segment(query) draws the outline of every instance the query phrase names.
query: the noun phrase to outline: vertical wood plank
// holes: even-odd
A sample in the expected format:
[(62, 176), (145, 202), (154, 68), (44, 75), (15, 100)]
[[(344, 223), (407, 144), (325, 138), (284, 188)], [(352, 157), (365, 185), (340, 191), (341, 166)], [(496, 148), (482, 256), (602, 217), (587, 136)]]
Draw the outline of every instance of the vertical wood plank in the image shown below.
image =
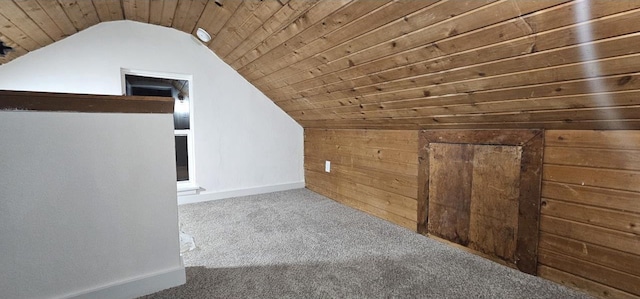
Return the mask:
[(151, 0), (149, 6), (149, 23), (157, 25), (160, 25), (162, 20), (162, 15), (164, 3), (166, 1), (162, 0)]
[(135, 7), (135, 11), (136, 19), (142, 22), (148, 23), (149, 21), (150, 15), (150, 1), (148, 0), (136, 0)]
[(103, 22), (110, 21), (121, 20), (125, 19), (125, 14), (121, 5), (121, 0), (93, 0), (93, 4), (95, 8), (99, 18)]
[(167, 27), (171, 27), (173, 23), (174, 18), (176, 9), (177, 7), (178, 1), (170, 0), (165, 0), (163, 4), (162, 14), (161, 18), (160, 25)]
[(525, 141), (522, 148), (520, 186), (520, 192), (518, 212), (518, 241), (516, 251), (516, 264), (519, 269), (526, 273), (535, 275), (537, 272), (537, 256), (540, 219), (540, 209), (541, 187), (543, 163), (544, 141), (544, 131), (540, 130), (531, 130), (532, 137)]
[(419, 234), (428, 235), (428, 222), (429, 200), (429, 171), (430, 167), (429, 158), (429, 145), (430, 141), (427, 137), (425, 131), (421, 131), (419, 135), (418, 148), (418, 158), (419, 162), (418, 175), (418, 185), (417, 204), (418, 208), (417, 215), (417, 230)]
[(491, 255), (496, 256), (511, 263), (515, 263), (515, 251), (517, 242), (518, 220), (518, 206), (521, 153), (521, 147), (515, 146), (474, 145), (472, 188), (470, 205), (469, 248)]
[(122, 0), (122, 6), (124, 14), (125, 19), (138, 21), (136, 18), (136, 9), (135, 4), (136, 6), (136, 0)]
[(187, 13), (186, 18), (184, 22), (180, 28), (183, 32), (189, 33), (193, 32), (196, 28), (195, 27), (205, 8), (207, 4), (208, 0), (195, 0), (191, 5)]
[(429, 213), (428, 230), (432, 234), (459, 244), (467, 246), (469, 242), (470, 208), (473, 168), (473, 145), (463, 144), (453, 144), (431, 143), (429, 147), (430, 156), (429, 165)]

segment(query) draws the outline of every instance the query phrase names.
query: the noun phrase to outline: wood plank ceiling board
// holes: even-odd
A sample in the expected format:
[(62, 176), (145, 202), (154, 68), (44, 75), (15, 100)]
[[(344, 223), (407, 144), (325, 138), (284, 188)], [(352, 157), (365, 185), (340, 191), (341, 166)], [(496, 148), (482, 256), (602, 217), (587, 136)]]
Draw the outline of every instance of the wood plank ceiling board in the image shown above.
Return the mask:
[(242, 57), (231, 64), (231, 66), (237, 70), (250, 63), (264, 54), (269, 52), (273, 49), (305, 30), (309, 27), (324, 19), (329, 17), (332, 13), (351, 2), (353, 0), (342, 0), (340, 1), (320, 1), (299, 17), (276, 33), (270, 36), (266, 39), (257, 47), (246, 54)]
[[(269, 74), (270, 77), (275, 77), (275, 81), (291, 76), (292, 70), (294, 74), (299, 72), (299, 70), (305, 70), (322, 65), (330, 61), (324, 57), (316, 57), (318, 53), (324, 50), (335, 48), (336, 43), (338, 45), (368, 33), (380, 26), (388, 23), (399, 18), (403, 18), (408, 10), (412, 11), (432, 5), (435, 1), (402, 1), (391, 3), (383, 6), (328, 34), (324, 35), (305, 46), (313, 51), (306, 50), (309, 56), (307, 57), (300, 55), (296, 59), (297, 61)], [(297, 51), (299, 55), (305, 52), (304, 48)], [(256, 86), (261, 86), (259, 80), (256, 80)]]
[(216, 37), (220, 31), (235, 12), (242, 2), (240, 1), (218, 1), (220, 2), (209, 1), (206, 5), (201, 16), (196, 24), (196, 28), (202, 28), (210, 34), (212, 38)]
[(6, 37), (6, 42), (12, 42), (19, 45), (19, 46), (28, 51), (32, 51), (37, 49), (41, 47), (38, 43), (26, 34), (19, 28), (15, 25), (8, 19), (4, 15), (0, 14), (0, 28), (2, 28), (0, 34)]
[[(27, 14), (33, 21), (41, 29), (54, 41), (60, 40), (66, 36), (64, 32), (56, 25), (54, 21), (44, 10), (36, 1), (20, 0), (15, 0), (15, 4)], [(9, 1), (0, 10), (12, 7)], [(21, 15), (18, 12), (17, 15)], [(17, 10), (13, 10), (14, 12)]]
[[(59, 3), (55, 1), (47, 0), (38, 0), (36, 1), (47, 14), (56, 24), (64, 33), (65, 35), (69, 36), (76, 33), (77, 31), (73, 24), (64, 11)], [(26, 0), (30, 2), (34, 2), (33, 0)]]
[(277, 2), (263, 2), (263, 4), (251, 14), (235, 32), (233, 37), (222, 44), (227, 46), (225, 48), (221, 48), (215, 52), (222, 57), (225, 58), (245, 40), (252, 34), (268, 20), (274, 17), (278, 13), (288, 8), (288, 6), (284, 6)]
[[(487, 17), (482, 18), (482, 15), (477, 15), (477, 12), (484, 12), (489, 10), (477, 9), (467, 13), (447, 19), (432, 26), (428, 26), (418, 29), (413, 32), (403, 35), (401, 38), (393, 40), (389, 43), (383, 43), (369, 49), (354, 54), (348, 58), (352, 61), (345, 65), (354, 66), (370, 60), (376, 57), (383, 56), (399, 52), (417, 46), (421, 46), (445, 37), (459, 34), (462, 28), (455, 28), (459, 24), (453, 21), (463, 18), (465, 25), (468, 20), (476, 20), (479, 18), (487, 23)], [(507, 7), (514, 11), (513, 4), (502, 2), (497, 2), (487, 5), (496, 9), (501, 10)]]
[(140, 22), (149, 22), (150, 2), (149, 0), (122, 0), (122, 5), (126, 19), (132, 20)]
[[(202, 14), (206, 5), (208, 1), (206, 0), (194, 0), (191, 4), (189, 8), (186, 12), (186, 16), (183, 22), (177, 26), (174, 22), (174, 27), (180, 30), (188, 33), (194, 31), (198, 20)], [(180, 6), (177, 7), (180, 8)]]
[(219, 31), (217, 35), (213, 38), (211, 42), (213, 50), (221, 57), (224, 57), (252, 31), (274, 13), (282, 6), (279, 2), (275, 1), (262, 2), (246, 1), (239, 6), (232, 18), (228, 20), (223, 29)]
[(574, 0), (519, 1), (515, 0), (409, 0), (387, 1), (350, 0), (320, 1), (294, 0), (235, 1), (230, 0), (8, 0), (0, 8), (0, 39), (16, 50), (0, 59), (4, 63), (99, 23), (117, 20), (130, 20), (171, 27), (193, 35), (198, 27), (207, 30), (213, 39), (206, 45), (303, 126), (317, 128), (429, 129), (434, 128), (547, 128), (586, 129), (639, 128), (638, 91), (640, 68), (640, 51), (635, 46), (640, 40), (640, 1)]
[[(394, 37), (400, 37), (418, 32), (423, 32), (431, 29), (429, 26), (444, 20), (455, 17), (457, 15), (479, 7), (495, 1), (495, 0), (477, 1), (460, 3), (455, 1), (450, 1), (440, 2), (432, 6), (413, 12), (406, 10), (404, 15), (397, 20), (380, 28), (380, 30), (372, 30), (346, 43), (333, 48), (325, 53), (319, 54), (327, 63), (321, 66), (311, 74), (304, 74), (303, 77), (295, 76), (290, 77), (301, 79), (308, 79), (310, 75), (316, 76), (333, 72), (338, 70), (356, 66), (357, 62), (353, 56), (361, 55), (379, 48), (398, 48), (398, 40), (393, 40)], [(291, 84), (297, 82), (285, 78), (285, 82)], [(273, 87), (284, 86), (282, 85), (277, 85)]]
[[(37, 25), (35, 21), (22, 10), (16, 3), (12, 2), (7, 2), (0, 6), (0, 13), (10, 22), (15, 26), (21, 28), (22, 31), (40, 46), (46, 46), (54, 41), (44, 30)], [(19, 26), (16, 24), (20, 24)]]
[[(292, 76), (280, 79), (273, 87), (278, 88), (290, 83), (293, 87), (305, 91), (312, 88), (336, 82), (350, 82), (345, 80), (350, 78), (337, 71), (346, 71), (353, 74), (366, 75), (373, 71), (363, 69), (350, 59), (350, 55), (378, 44), (404, 35), (420, 28), (424, 28), (444, 19), (453, 17), (458, 14), (468, 11), (484, 4), (484, 1), (478, 1), (461, 3), (454, 1), (442, 1), (412, 13), (360, 36), (322, 53), (317, 55), (327, 63), (308, 73), (299, 72)], [(392, 48), (395, 41), (391, 41)]]
[(173, 22), (174, 17), (177, 7), (178, 1), (163, 1), (163, 6), (161, 15), (160, 20), (160, 25), (167, 27), (171, 27)]
[(299, 17), (315, 4), (315, 1), (301, 0), (291, 0), (285, 5), (269, 19), (262, 24), (249, 36), (245, 39), (228, 55), (223, 57), (224, 61), (228, 62), (230, 65), (249, 51), (256, 48), (259, 44), (273, 34), (279, 31)]
[(149, 4), (149, 23), (151, 24), (160, 25), (162, 18), (162, 14), (164, 7), (164, 0), (151, 0)]
[(58, 0), (66, 14), (71, 21), (75, 28), (79, 31), (83, 30), (100, 22), (100, 20), (94, 7), (92, 1), (76, 0)]
[(360, 1), (354, 1), (344, 6), (327, 17), (320, 22), (314, 24), (299, 34), (291, 38), (249, 64), (238, 69), (238, 72), (250, 80), (255, 79), (292, 63), (304, 56), (315, 50), (311, 46), (314, 41), (349, 24), (379, 7), (391, 5), (383, 1), (376, 1), (370, 2), (364, 0)]
[(119, 0), (93, 0), (93, 3), (99, 18), (101, 22), (104, 22), (117, 20), (121, 20), (124, 18), (123, 13), (124, 13)]
[[(362, 90), (357, 90), (360, 94), (360, 103), (366, 103), (367, 94), (361, 94), (368, 92), (368, 94), (378, 95), (379, 94), (389, 94), (394, 89), (386, 86), (381, 86), (371, 86), (368, 88), (372, 91)], [(347, 98), (354, 92), (353, 90), (337, 92), (337, 90), (326, 90), (325, 93), (329, 91), (332, 97), (339, 100), (340, 97)], [(590, 27), (593, 27), (593, 25), (589, 25), (589, 27), (583, 29), (579, 28), (576, 30), (563, 32), (566, 37), (568, 33), (570, 37), (571, 36), (575, 36), (575, 31), (589, 30)], [(469, 64), (472, 62), (468, 59), (453, 59), (456, 58), (462, 58), (460, 57), (451, 57), (450, 61), (462, 61), (462, 65)], [(429, 89), (422, 87), (418, 90), (424, 94), (428, 91), (430, 96), (437, 96), (434, 94)], [(382, 83), (392, 83), (397, 84), (396, 81), (389, 81), (392, 79), (396, 79), (393, 77), (389, 78), (386, 74), (380, 74), (384, 78), (388, 78), (390, 80)], [(533, 48), (532, 43), (528, 43), (524, 49), (528, 54)], [(470, 57), (471, 59), (476, 60), (483, 59), (480, 57), (484, 57), (487, 55), (477, 55), (481, 53), (473, 53), (476, 58)], [(447, 63), (447, 61), (438, 61), (431, 66), (436, 68), (444, 63)], [(554, 34), (549, 40), (557, 41), (558, 39), (562, 40), (563, 39), (557, 35), (559, 34)], [(484, 76), (487, 76), (487, 74), (481, 71), (474, 74), (476, 78)], [(432, 84), (441, 84), (441, 81), (434, 80)], [(336, 104), (332, 104), (333, 102), (329, 101), (328, 103), (335, 107), (339, 106)], [(322, 97), (327, 97), (322, 94), (319, 95), (319, 100), (322, 100)], [(405, 90), (410, 91), (413, 90), (409, 87), (402, 89)], [(546, 48), (536, 48), (536, 51), (544, 50)], [(459, 65), (452, 65), (451, 68), (460, 67)], [(377, 94), (373, 92), (373, 88), (378, 92)], [(562, 44), (558, 46), (565, 46), (566, 44)], [(433, 71), (438, 71), (442, 69), (436, 69)], [(309, 100), (316, 100), (313, 98), (309, 98)], [(570, 41), (568, 44), (570, 44), (575, 41)], [(606, 26), (608, 29), (612, 26)], [(516, 61), (520, 61), (519, 57)], [(412, 83), (419, 83), (417, 82), (413, 82), (409, 81)], [(432, 75), (439, 75), (436, 73)], [(338, 97), (336, 97), (336, 94), (340, 96)], [(343, 102), (337, 101), (340, 103), (345, 103)], [(605, 26), (599, 26), (600, 27), (605, 27)], [(500, 45), (503, 47), (505, 45)], [(485, 54), (484, 52), (480, 54)], [(410, 78), (412, 80), (416, 79)], [(454, 80), (453, 79), (448, 80)]]
[(28, 51), (21, 47), (5, 36), (1, 34), (0, 35), (0, 41), (3, 41), (5, 45), (11, 47), (13, 50), (9, 52), (4, 56), (0, 56), (0, 64), (9, 62), (14, 59), (28, 53)]

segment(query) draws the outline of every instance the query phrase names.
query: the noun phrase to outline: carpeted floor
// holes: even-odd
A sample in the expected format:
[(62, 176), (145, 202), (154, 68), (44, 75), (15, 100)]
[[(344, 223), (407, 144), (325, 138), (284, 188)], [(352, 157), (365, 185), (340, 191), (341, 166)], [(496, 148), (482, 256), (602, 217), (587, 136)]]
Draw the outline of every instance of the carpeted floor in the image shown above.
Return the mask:
[(537, 277), (528, 275), (443, 244), (345, 206), (305, 189), (289, 191), (180, 206), (179, 213), (183, 231), (194, 236), (197, 248), (184, 254), (187, 276), (185, 285), (156, 293), (143, 298), (586, 298), (590, 297)]

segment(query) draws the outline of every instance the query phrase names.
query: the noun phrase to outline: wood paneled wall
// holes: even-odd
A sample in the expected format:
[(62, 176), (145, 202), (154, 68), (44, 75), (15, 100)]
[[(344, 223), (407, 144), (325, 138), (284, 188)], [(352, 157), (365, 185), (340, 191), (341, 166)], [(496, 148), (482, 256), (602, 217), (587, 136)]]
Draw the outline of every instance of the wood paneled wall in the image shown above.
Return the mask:
[[(640, 298), (640, 131), (585, 131), (554, 130), (545, 132), (545, 141), (542, 192), (538, 274), (547, 279), (587, 291), (602, 298)], [(306, 183), (308, 188), (335, 200), (410, 229), (416, 230), (416, 219), (418, 131), (362, 130), (337, 130), (305, 129), (305, 163)], [(324, 160), (331, 160), (331, 173), (324, 173)]]
[[(305, 129), (305, 172), (307, 188), (342, 203), (415, 231), (416, 227), (418, 158), (417, 159), (418, 131), (348, 130)], [(326, 160), (331, 161), (331, 173), (325, 173), (325, 164)]]
[(547, 131), (544, 158), (539, 251), (539, 275), (554, 281), (586, 289), (595, 294), (607, 298), (640, 298), (640, 131)]

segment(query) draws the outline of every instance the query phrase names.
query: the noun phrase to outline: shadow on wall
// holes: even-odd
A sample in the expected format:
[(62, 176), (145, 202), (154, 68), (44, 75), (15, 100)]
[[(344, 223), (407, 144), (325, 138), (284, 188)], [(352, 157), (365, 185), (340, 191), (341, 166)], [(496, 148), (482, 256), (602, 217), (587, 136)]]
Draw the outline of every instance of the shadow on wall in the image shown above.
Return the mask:
[(288, 264), (223, 268), (190, 267), (186, 268), (187, 284), (166, 290), (141, 298), (147, 299), (158, 298), (466, 298), (470, 296), (476, 298), (590, 298), (589, 296), (575, 292), (540, 278), (524, 274), (488, 261), (477, 263), (465, 263), (456, 260), (449, 268), (450, 262), (444, 261), (433, 264), (425, 261), (424, 256), (409, 256), (401, 260), (378, 257), (342, 263)]

